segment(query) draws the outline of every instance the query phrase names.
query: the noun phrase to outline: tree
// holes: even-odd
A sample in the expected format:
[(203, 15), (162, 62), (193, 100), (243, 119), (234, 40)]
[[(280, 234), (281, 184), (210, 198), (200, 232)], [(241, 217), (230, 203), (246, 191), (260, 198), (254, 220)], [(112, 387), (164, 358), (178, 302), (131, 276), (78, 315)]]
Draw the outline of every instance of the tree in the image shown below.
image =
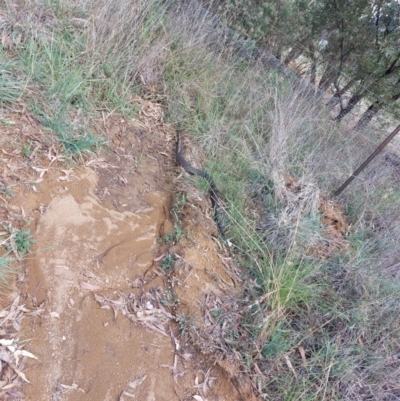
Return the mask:
[[(328, 106), (340, 103), (340, 110), (335, 120), (340, 121), (362, 101), (367, 101), (371, 104), (368, 114), (362, 117), (360, 124), (365, 124), (380, 110), (390, 104), (397, 105), (396, 96), (399, 92), (400, 66), (400, 0), (315, 0), (311, 2), (307, 0), (219, 0), (219, 12), (232, 27), (244, 35), (250, 37), (286, 62), (289, 63), (301, 55), (306, 56), (310, 61), (310, 81), (316, 84), (320, 90), (326, 91), (334, 86), (335, 93)], [(351, 96), (346, 104), (343, 100), (343, 94), (351, 90)]]
[[(364, 129), (372, 120), (377, 114), (380, 111), (384, 108), (386, 104), (382, 101), (377, 100), (368, 107), (368, 108), (363, 114), (358, 121), (354, 128), (357, 131)], [(394, 95), (393, 94), (392, 99), (391, 99), (393, 103), (397, 102), (398, 99), (400, 99), (400, 92)]]
[(364, 42), (359, 44), (359, 47), (363, 46), (364, 50), (355, 60), (354, 68), (347, 67), (348, 74), (352, 77), (352, 81), (357, 80), (352, 96), (345, 106), (341, 105), (340, 110), (335, 120), (340, 122), (363, 98), (370, 99), (372, 103), (357, 125), (357, 129), (367, 125), (379, 110), (397, 101), (397, 94), (399, 90), (400, 68), (400, 4), (394, 0), (377, 0), (364, 13), (360, 19), (366, 28), (364, 32), (365, 37)]

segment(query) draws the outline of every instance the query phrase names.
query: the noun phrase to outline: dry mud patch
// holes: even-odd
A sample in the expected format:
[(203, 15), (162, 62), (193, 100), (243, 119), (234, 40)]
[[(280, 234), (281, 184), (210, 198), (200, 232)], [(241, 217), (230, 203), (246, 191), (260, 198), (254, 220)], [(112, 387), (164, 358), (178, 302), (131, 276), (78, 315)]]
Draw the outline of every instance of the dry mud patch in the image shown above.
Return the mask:
[[(21, 307), (18, 327), (0, 333), (0, 339), (9, 336), (17, 340), (39, 360), (24, 357), (19, 366), (31, 383), (17, 386), (19, 393), (3, 393), (10, 399), (17, 399), (24, 394), (26, 400), (130, 400), (232, 400), (249, 399), (238, 387), (237, 373), (230, 375), (216, 360), (180, 336), (180, 329), (175, 322), (177, 314), (183, 313), (200, 322), (205, 314), (199, 302), (208, 292), (221, 293), (232, 290), (238, 284), (228, 272), (223, 249), (211, 234), (217, 235), (215, 224), (210, 217), (210, 205), (205, 197), (187, 204), (185, 229), (188, 234), (179, 244), (160, 244), (159, 239), (172, 231), (173, 225), (170, 213), (172, 197), (176, 190), (178, 169), (175, 164), (174, 130), (162, 122), (162, 110), (158, 105), (142, 102), (137, 118), (129, 122), (116, 115), (94, 122), (98, 131), (108, 138), (109, 151), (76, 167), (66, 164), (58, 148), (32, 117), (13, 115), (11, 128), (2, 127), (4, 139), (7, 135), (2, 181), (13, 184), (16, 197), (2, 205), (6, 218), (15, 215), (15, 224), (28, 224), (36, 241), (32, 252), (23, 260), (16, 287), (4, 302), (5, 307), (19, 293), (18, 303)], [(27, 160), (19, 152), (27, 137), (37, 153)], [(175, 267), (169, 271), (161, 269), (162, 260), (169, 252), (174, 255)], [(16, 373), (5, 375), (3, 379), (11, 381)]]

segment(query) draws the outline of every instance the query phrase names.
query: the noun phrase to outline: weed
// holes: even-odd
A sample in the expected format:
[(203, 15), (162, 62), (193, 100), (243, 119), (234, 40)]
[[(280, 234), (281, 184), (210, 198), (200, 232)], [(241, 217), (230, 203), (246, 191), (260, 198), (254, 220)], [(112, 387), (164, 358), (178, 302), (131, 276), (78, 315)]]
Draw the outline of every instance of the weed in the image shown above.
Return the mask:
[(11, 127), (15, 125), (15, 121), (9, 119), (3, 118), (5, 117), (0, 117), (0, 123), (6, 127)]
[(9, 274), (13, 272), (13, 268), (11, 266), (12, 259), (2, 256), (0, 256), (0, 280), (4, 285), (8, 286), (9, 284), (8, 280), (9, 278)]
[(223, 311), (219, 309), (214, 309), (211, 311), (211, 315), (215, 318), (218, 318), (220, 315), (221, 317), (221, 315)]
[(21, 149), (22, 154), (27, 158), (29, 158), (32, 153), (32, 148), (30, 144), (26, 144), (28, 145), (23, 145)]
[(185, 333), (193, 323), (190, 317), (187, 315), (183, 313), (179, 313), (176, 318), (177, 320), (178, 325), (180, 329), (181, 335), (184, 335)]
[(176, 222), (177, 221), (179, 220), (179, 215), (186, 204), (187, 202), (187, 198), (185, 193), (183, 191), (176, 199), (174, 204), (172, 208), (172, 213)]
[(210, 188), (210, 184), (208, 180), (202, 177), (196, 176), (192, 178), (191, 179), (191, 180), (196, 187), (199, 188), (200, 191), (206, 194), (209, 192)]
[(174, 225), (175, 243), (178, 243), (182, 238), (185, 234), (185, 232), (183, 228), (180, 225), (176, 224)]
[(172, 243), (175, 244), (179, 242), (184, 235), (185, 233), (184, 229), (178, 224), (176, 223), (174, 226), (174, 230), (168, 234), (158, 240), (160, 244)]
[(62, 144), (66, 153), (70, 155), (76, 155), (81, 156), (85, 153), (97, 151), (105, 141), (101, 138), (90, 133), (84, 130), (81, 132), (75, 132), (74, 127), (66, 121), (66, 117), (61, 113), (52, 118), (41, 118), (42, 124), (57, 133), (59, 140)]
[[(31, 244), (35, 242), (34, 238), (32, 236), (30, 231), (26, 229), (20, 230), (15, 230), (10, 226), (3, 226), (3, 229), (7, 231), (13, 238), (15, 245), (17, 251), (20, 256), (22, 256), (30, 251)], [(12, 249), (11, 245), (7, 245), (7, 251), (11, 251)]]
[(180, 197), (178, 199), (175, 204), (175, 208), (178, 210), (182, 210), (184, 206), (185, 206), (187, 202), (187, 198), (186, 193), (182, 193)]
[(162, 261), (161, 268), (164, 270), (169, 270), (173, 267), (174, 261), (174, 256), (170, 253), (168, 253), (167, 256), (164, 257)]
[(95, 136), (88, 132), (86, 132), (79, 136), (69, 135), (66, 136), (62, 135), (60, 137), (60, 141), (63, 145), (66, 152), (72, 154), (76, 154), (80, 156), (86, 152), (92, 152), (98, 149), (101, 144), (104, 143), (103, 139)]
[(285, 330), (281, 328), (282, 324), (280, 324), (273, 329), (267, 342), (262, 349), (262, 354), (266, 357), (274, 357), (279, 354), (290, 349), (291, 345), (288, 334), (290, 333), (289, 327)]
[(20, 230), (15, 232), (15, 237), (14, 235), (15, 242), (17, 249), (18, 252), (21, 256), (29, 252), (31, 244), (35, 242), (29, 230)]
[(174, 241), (174, 232), (170, 232), (172, 233), (167, 234), (164, 236), (158, 239), (158, 243), (161, 244), (165, 244), (170, 243)]
[(170, 290), (169, 290), (165, 292), (165, 296), (160, 302), (165, 305), (170, 306), (176, 305), (179, 301), (179, 300), (175, 292)]
[(11, 186), (8, 186), (4, 185), (0, 180), (0, 194), (4, 194), (5, 196), (8, 200), (15, 197), (15, 195), (13, 191)]
[(15, 62), (11, 61), (6, 61), (6, 57), (3, 51), (1, 49), (0, 54), (0, 65), (1, 63), (0, 72), (0, 101), (9, 104), (14, 102), (22, 95), (22, 86), (20, 80), (16, 77), (15, 73), (18, 68), (18, 66)]

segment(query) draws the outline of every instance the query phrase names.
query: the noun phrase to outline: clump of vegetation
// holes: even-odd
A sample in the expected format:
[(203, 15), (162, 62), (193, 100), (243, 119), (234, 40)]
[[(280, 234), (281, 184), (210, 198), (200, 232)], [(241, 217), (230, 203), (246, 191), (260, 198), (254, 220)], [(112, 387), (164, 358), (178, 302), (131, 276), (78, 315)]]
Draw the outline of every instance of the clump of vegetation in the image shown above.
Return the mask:
[(174, 258), (173, 254), (169, 253), (164, 257), (162, 261), (161, 268), (164, 270), (170, 270), (173, 266), (174, 262)]
[(0, 256), (0, 288), (2, 284), (3, 285), (9, 286), (9, 282), (10, 274), (14, 271), (11, 265), (12, 261), (12, 259), (6, 256)]
[(17, 252), (21, 255), (23, 255), (29, 252), (31, 244), (35, 242), (29, 230), (19, 230), (15, 232), (15, 236), (14, 237), (17, 250)]
[(181, 226), (179, 221), (180, 219), (180, 215), (187, 201), (186, 195), (185, 193), (181, 193), (176, 195), (176, 199), (171, 209), (172, 219), (174, 223), (174, 230), (159, 239), (159, 244), (177, 244), (185, 235), (185, 230)]
[[(0, 256), (0, 290), (2, 285), (9, 286), (10, 284), (10, 278), (14, 276), (16, 270), (12, 263), (17, 258), (19, 258), (30, 252), (31, 244), (35, 242), (34, 238), (32, 236), (30, 231), (26, 229), (18, 230), (13, 229), (11, 226), (3, 226), (3, 229), (8, 233), (8, 237), (1, 241), (4, 248), (3, 255)], [(13, 253), (16, 255), (16, 258), (11, 258), (9, 255)]]
[(184, 236), (185, 232), (183, 228), (177, 223), (175, 223), (174, 226), (174, 230), (159, 239), (159, 243), (162, 244), (177, 244), (181, 239)]
[(26, 229), (19, 230), (15, 230), (10, 226), (5, 226), (3, 227), (11, 236), (9, 240), (8, 240), (6, 244), (8, 251), (12, 252), (11, 240), (15, 244), (15, 248), (19, 255), (22, 256), (30, 251), (30, 247), (35, 241), (31, 234), (30, 230)]
[(176, 195), (176, 199), (171, 210), (171, 212), (175, 221), (179, 221), (179, 215), (182, 211), (187, 202), (187, 197), (185, 193), (184, 192)]
[(0, 103), (5, 104), (10, 104), (14, 102), (19, 98), (22, 93), (22, 87), (23, 85), (19, 77), (15, 74), (15, 70), (18, 69), (18, 64), (8, 58), (4, 51), (1, 48), (0, 53), (0, 65), (1, 63), (0, 72)]
[(8, 200), (15, 197), (15, 195), (13, 191), (11, 186), (6, 185), (2, 182), (0, 180), (0, 194), (4, 195), (6, 198)]
[(193, 323), (190, 317), (187, 315), (183, 313), (180, 313), (176, 318), (178, 325), (180, 329), (181, 335), (184, 335), (188, 329), (189, 327), (193, 325)]
[(33, 150), (30, 144), (26, 144), (21, 147), (21, 153), (27, 158), (29, 158), (31, 155)]

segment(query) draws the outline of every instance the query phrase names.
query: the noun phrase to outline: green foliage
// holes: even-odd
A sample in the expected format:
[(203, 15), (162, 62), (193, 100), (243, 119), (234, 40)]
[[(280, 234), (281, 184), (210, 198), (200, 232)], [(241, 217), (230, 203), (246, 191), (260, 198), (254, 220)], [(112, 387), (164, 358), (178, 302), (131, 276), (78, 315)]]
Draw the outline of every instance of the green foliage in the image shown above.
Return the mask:
[(82, 126), (82, 129), (78, 131), (74, 130), (73, 126), (68, 122), (67, 117), (62, 113), (60, 113), (51, 118), (45, 118), (38, 116), (44, 126), (49, 128), (57, 134), (59, 140), (63, 145), (66, 154), (82, 156), (83, 153), (97, 151), (102, 145), (105, 142), (103, 138), (98, 137), (87, 131)]
[(15, 195), (13, 191), (11, 186), (7, 186), (2, 182), (0, 180), (0, 194), (4, 195), (7, 198), (5, 199), (10, 199), (15, 197)]
[(95, 136), (89, 132), (86, 132), (78, 136), (70, 135), (60, 135), (60, 140), (64, 147), (67, 153), (73, 154), (77, 154), (82, 155), (82, 153), (90, 151), (98, 150), (99, 146), (105, 141), (103, 139)]
[(179, 301), (179, 300), (175, 292), (171, 290), (169, 290), (165, 292), (164, 296), (161, 300), (160, 302), (164, 305), (168, 306), (172, 306), (176, 305)]
[(0, 102), (3, 104), (11, 104), (15, 102), (22, 94), (23, 90), (23, 83), (21, 82), (19, 65), (15, 61), (11, 61), (7, 56), (4, 50), (2, 48), (0, 51)]
[(176, 195), (176, 199), (171, 209), (171, 212), (173, 216), (175, 222), (178, 222), (179, 220), (179, 216), (187, 202), (187, 198), (186, 193), (182, 192), (182, 193)]
[[(299, 27), (303, 21), (301, 12), (296, 15), (297, 8), (295, 3), (286, 1), (276, 2), (261, 2), (254, 0), (247, 0), (243, 1), (235, 0), (224, 0), (219, 3), (218, 12), (226, 18), (233, 28), (244, 35), (249, 36), (253, 39), (259, 42), (272, 44), (274, 40), (279, 34), (275, 29), (278, 25), (280, 29), (285, 29), (286, 35), (294, 34), (293, 40), (299, 37)], [(284, 45), (286, 38), (281, 36), (280, 45)]]
[(32, 148), (30, 144), (26, 144), (28, 145), (23, 145), (21, 149), (22, 154), (27, 158), (29, 158), (32, 152)]
[(185, 333), (193, 323), (191, 318), (187, 315), (183, 313), (179, 313), (177, 316), (177, 322), (180, 329), (181, 335), (184, 335)]
[[(54, 131), (58, 136), (67, 154), (80, 156), (85, 152), (99, 150), (100, 146), (104, 141), (90, 132), (87, 128), (87, 115), (99, 109), (120, 112), (127, 116), (132, 116), (137, 110), (137, 106), (133, 106), (126, 98), (131, 96), (131, 87), (109, 73), (112, 69), (112, 65), (106, 62), (100, 63), (88, 56), (87, 44), (87, 31), (81, 30), (67, 29), (63, 26), (60, 30), (53, 32), (51, 36), (43, 35), (32, 37), (27, 33), (24, 46), (19, 49), (19, 67), (25, 73), (27, 84), (35, 87), (35, 97), (28, 101), (29, 108), (45, 126)], [(71, 12), (63, 6), (60, 12), (62, 16)], [(30, 149), (24, 148), (22, 153), (28, 155)], [(63, 25), (62, 18), (58, 23)]]
[(186, 204), (187, 202), (187, 197), (185, 193), (184, 192), (180, 194), (180, 195), (177, 199), (173, 207), (173, 209), (177, 211), (177, 212), (181, 211)]
[(261, 2), (254, 0), (223, 0), (219, 2), (218, 12), (234, 29), (264, 45), (278, 57), (288, 61), (297, 58), (301, 55), (306, 57), (310, 66), (308, 74), (321, 76), (319, 87), (325, 91), (335, 82), (336, 89), (353, 80), (353, 91), (359, 98), (354, 102), (350, 102), (342, 108), (338, 118), (342, 118), (363, 98), (367, 98), (372, 103), (369, 112), (360, 119), (360, 127), (364, 128), (374, 115), (383, 108), (397, 116), (399, 112), (397, 100), (400, 96), (398, 85), (400, 81), (400, 61), (398, 50), (400, 43), (399, 25), (400, 19), (400, 6), (396, 0), (375, 1), (359, 0), (350, 2), (345, 0), (334, 1), (330, 0), (321, 0), (313, 2), (304, 0), (272, 2), (274, 1)]
[[(19, 230), (15, 230), (10, 226), (3, 226), (4, 230), (6, 230), (13, 238), (18, 254), (22, 256), (29, 252), (30, 252), (30, 248), (31, 244), (35, 242), (30, 231), (26, 229)], [(6, 244), (8, 251), (11, 251), (12, 249), (11, 245)]]
[(311, 299), (318, 295), (318, 286), (311, 282), (309, 280), (319, 267), (318, 262), (311, 260), (291, 259), (289, 255), (283, 258), (278, 257), (272, 269), (263, 269), (266, 273), (266, 284), (265, 292), (275, 291), (276, 305), (280, 308), (282, 307), (287, 308), (296, 305), (304, 305), (309, 303)]
[(288, 333), (291, 331), (287, 328), (283, 330), (281, 323), (274, 328), (270, 334), (270, 338), (264, 346), (262, 350), (262, 354), (266, 357), (274, 357), (283, 352), (287, 351), (292, 345), (289, 339)]
[(170, 243), (175, 244), (179, 242), (184, 235), (185, 233), (183, 229), (180, 225), (176, 223), (174, 226), (174, 230), (168, 234), (167, 234), (159, 239), (159, 243), (161, 244), (165, 244)]
[[(279, 185), (272, 174), (270, 158), (277, 158), (277, 153), (266, 153), (275, 140), (285, 142), (280, 166), (298, 177), (309, 176), (311, 181), (319, 183), (324, 191), (329, 191), (329, 169), (313, 168), (323, 159), (328, 160), (331, 154), (314, 159), (308, 157), (321, 151), (323, 147), (318, 148), (319, 136), (334, 138), (337, 132), (327, 133), (331, 128), (316, 108), (311, 110), (302, 107), (303, 99), (297, 97), (289, 83), (281, 79), (276, 73), (264, 71), (259, 75), (252, 69), (236, 69), (237, 60), (229, 58), (230, 65), (209, 58), (206, 48), (184, 51), (184, 36), (180, 42), (175, 40), (165, 72), (166, 95), (170, 102), (169, 120), (174, 123), (180, 122), (208, 154), (206, 166), (223, 195), (225, 214), (227, 218), (229, 239), (234, 245), (241, 266), (248, 269), (255, 282), (255, 288), (247, 288), (246, 297), (252, 299), (241, 311), (245, 317), (227, 333), (229, 343), (242, 357), (247, 367), (256, 364), (264, 372), (274, 372), (273, 378), (262, 383), (262, 392), (272, 398), (283, 397), (288, 400), (343, 399), (341, 385), (356, 392), (351, 385), (359, 366), (365, 363), (366, 349), (358, 346), (355, 337), (361, 333), (370, 313), (372, 292), (379, 300), (386, 297), (373, 286), (377, 277), (366, 280), (366, 267), (373, 259), (367, 249), (370, 243), (372, 253), (376, 255), (383, 249), (380, 243), (373, 244), (363, 233), (351, 235), (352, 252), (338, 257), (338, 261), (328, 266), (306, 254), (308, 247), (324, 235), (319, 213), (306, 214), (285, 224), (278, 221), (288, 204), (276, 198)], [(361, 219), (359, 207), (349, 201), (348, 210), (352, 210), (354, 221)], [(224, 310), (220, 308), (212, 312), (214, 318), (225, 322)], [(299, 355), (299, 345), (305, 349), (306, 366)], [(371, 283), (365, 293), (359, 289), (367, 282)], [(263, 231), (256, 227), (265, 222), (268, 227)], [(208, 190), (207, 184), (198, 180), (204, 191)], [(274, 136), (276, 132), (287, 134), (282, 138)], [(288, 367), (289, 361), (293, 365), (294, 374)], [(244, 340), (247, 336), (251, 338), (248, 343)], [(370, 358), (367, 366), (373, 367)], [(358, 274), (350, 274), (355, 268)]]
[(4, 256), (0, 256), (0, 282), (8, 287), (9, 283), (9, 279), (10, 273), (14, 272), (13, 271), (13, 269), (11, 266), (12, 259)]
[(173, 254), (169, 253), (164, 257), (162, 261), (161, 268), (164, 270), (170, 270), (173, 266), (174, 262), (174, 258)]

